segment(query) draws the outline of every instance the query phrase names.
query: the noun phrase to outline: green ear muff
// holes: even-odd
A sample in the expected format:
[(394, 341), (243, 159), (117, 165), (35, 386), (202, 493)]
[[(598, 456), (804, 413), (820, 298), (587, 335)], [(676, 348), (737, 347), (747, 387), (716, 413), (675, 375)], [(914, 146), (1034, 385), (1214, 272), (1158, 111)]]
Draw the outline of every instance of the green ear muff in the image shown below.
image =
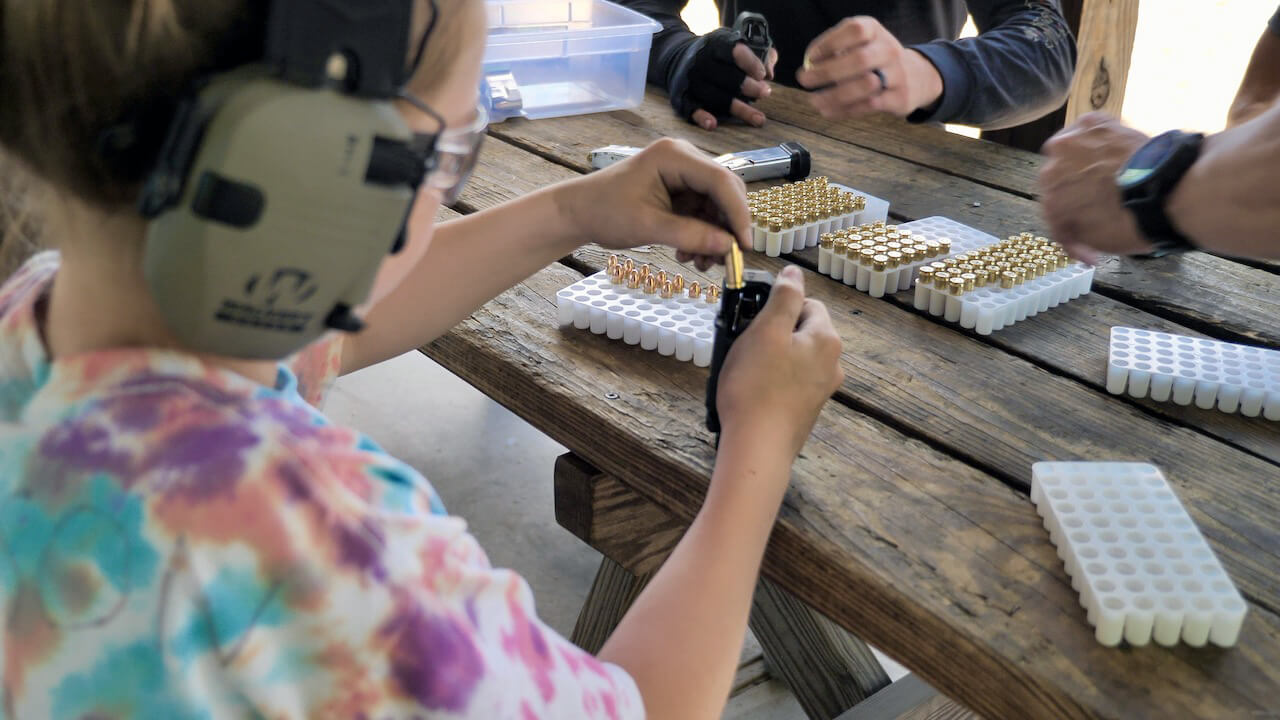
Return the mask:
[(252, 67), (216, 77), (178, 117), (142, 199), (143, 214), (153, 217), (145, 243), (144, 276), (172, 332), (191, 350), (243, 358), (280, 359), (292, 354), (330, 329), (356, 331), (362, 326), (352, 309), (366, 300), (378, 268), (403, 230), (423, 172), (424, 151), (413, 146), (414, 136), (391, 101), (356, 97), (326, 88), (308, 88), (288, 83)]

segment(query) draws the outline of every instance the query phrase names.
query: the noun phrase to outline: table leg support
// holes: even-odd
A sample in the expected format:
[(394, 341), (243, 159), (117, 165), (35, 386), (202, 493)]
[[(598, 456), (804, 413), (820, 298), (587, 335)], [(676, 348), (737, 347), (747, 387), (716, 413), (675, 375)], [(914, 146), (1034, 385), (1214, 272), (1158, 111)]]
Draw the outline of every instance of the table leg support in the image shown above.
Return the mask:
[(571, 639), (573, 643), (593, 654), (598, 653), (641, 591), (652, 577), (652, 573), (636, 575), (608, 557), (603, 557), (591, 589), (578, 617)]
[[(605, 555), (571, 639), (589, 652), (597, 652), (640, 592), (682, 536), (687, 524), (636, 493), (618, 478), (603, 473), (570, 453), (558, 459), (554, 476), (557, 522)], [(811, 609), (774, 584), (762, 579), (757, 585), (750, 622), (774, 675), (787, 683), (810, 718), (830, 720), (890, 683), (886, 674), (863, 642)]]
[(831, 720), (890, 684), (889, 677), (866, 644), (767, 579), (762, 578), (757, 584), (749, 625), (763, 648), (767, 667), (773, 675), (783, 680), (793, 692), (808, 717), (814, 720)]

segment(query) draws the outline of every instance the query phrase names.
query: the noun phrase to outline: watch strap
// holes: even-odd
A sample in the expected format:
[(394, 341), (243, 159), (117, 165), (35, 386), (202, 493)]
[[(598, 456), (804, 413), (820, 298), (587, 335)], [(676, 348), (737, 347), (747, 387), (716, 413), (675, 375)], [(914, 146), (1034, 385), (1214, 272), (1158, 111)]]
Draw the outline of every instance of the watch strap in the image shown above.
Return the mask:
[(1167, 158), (1147, 180), (1134, 187), (1124, 191), (1124, 205), (1133, 215), (1141, 233), (1152, 243), (1154, 249), (1152, 255), (1159, 256), (1192, 250), (1196, 247), (1189, 238), (1177, 230), (1168, 216), (1165, 206), (1171, 193), (1198, 158), (1204, 138), (1204, 134), (1169, 131), (1165, 136), (1174, 135), (1174, 144)]

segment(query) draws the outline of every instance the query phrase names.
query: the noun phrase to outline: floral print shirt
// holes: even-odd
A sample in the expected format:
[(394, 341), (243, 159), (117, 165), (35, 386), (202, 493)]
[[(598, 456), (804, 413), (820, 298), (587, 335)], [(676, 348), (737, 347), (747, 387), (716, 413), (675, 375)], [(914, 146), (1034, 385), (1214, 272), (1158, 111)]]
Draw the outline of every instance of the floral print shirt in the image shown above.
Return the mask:
[[(281, 364), (276, 385), (268, 388), (180, 353), (139, 349), (107, 350), (49, 360), (36, 319), (58, 267), (56, 252), (33, 257), (0, 291), (0, 615), (3, 619), (0, 683), (0, 718), (521, 718), (638, 718), (644, 713), (636, 685), (620, 668), (600, 662), (556, 634), (536, 617), (529, 586), (514, 572), (492, 568), (462, 519), (448, 516), (427, 480), (357, 432), (331, 424), (303, 398), (293, 372)], [(337, 371), (340, 352), (331, 341), (296, 357), (314, 399)]]

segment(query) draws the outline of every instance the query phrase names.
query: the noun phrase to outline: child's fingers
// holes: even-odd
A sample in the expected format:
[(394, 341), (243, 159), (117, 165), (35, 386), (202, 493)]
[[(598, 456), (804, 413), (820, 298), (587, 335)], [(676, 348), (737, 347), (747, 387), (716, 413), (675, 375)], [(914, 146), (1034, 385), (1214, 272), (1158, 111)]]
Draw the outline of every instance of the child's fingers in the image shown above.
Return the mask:
[(803, 273), (797, 266), (789, 265), (780, 272), (771, 290), (767, 303), (758, 316), (757, 321), (779, 328), (783, 328), (789, 333), (797, 327), (805, 302)]

